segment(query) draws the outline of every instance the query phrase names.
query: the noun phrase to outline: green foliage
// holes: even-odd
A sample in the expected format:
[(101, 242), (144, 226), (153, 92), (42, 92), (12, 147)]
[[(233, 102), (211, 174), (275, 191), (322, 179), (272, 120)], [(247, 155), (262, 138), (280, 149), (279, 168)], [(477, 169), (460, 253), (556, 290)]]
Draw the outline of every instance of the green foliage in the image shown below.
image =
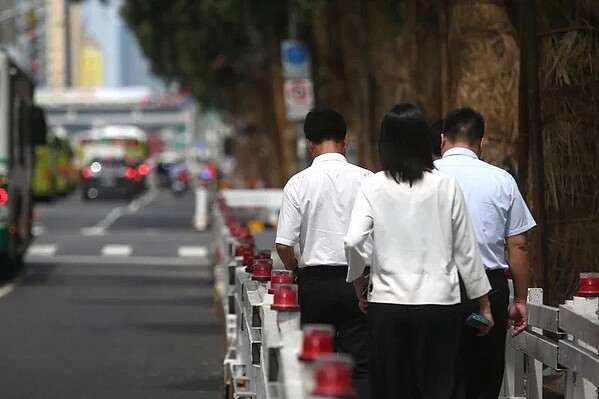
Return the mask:
[(125, 0), (121, 12), (126, 22), (135, 34), (144, 53), (150, 61), (154, 73), (169, 81), (177, 81), (191, 88), (195, 95), (206, 101), (213, 100), (220, 97), (219, 88), (247, 78), (260, 71), (264, 66), (265, 56), (273, 39), (278, 41), (285, 33), (287, 22), (287, 6), (285, 1), (279, 0)]

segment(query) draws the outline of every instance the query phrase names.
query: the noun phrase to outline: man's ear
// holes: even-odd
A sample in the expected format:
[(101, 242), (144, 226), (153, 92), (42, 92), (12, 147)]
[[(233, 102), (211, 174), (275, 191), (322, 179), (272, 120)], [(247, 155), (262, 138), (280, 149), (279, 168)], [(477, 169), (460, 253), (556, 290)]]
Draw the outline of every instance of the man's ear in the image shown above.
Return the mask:
[(440, 136), (441, 137), (441, 141), (440, 146), (441, 151), (443, 152), (443, 149), (447, 141), (447, 139), (446, 137), (442, 132)]
[(313, 153), (315, 145), (311, 140), (307, 139), (305, 139), (305, 140), (307, 144), (308, 149), (311, 155)]
[(347, 150), (349, 143), (349, 138), (346, 136), (343, 141), (345, 151), (346, 150)]

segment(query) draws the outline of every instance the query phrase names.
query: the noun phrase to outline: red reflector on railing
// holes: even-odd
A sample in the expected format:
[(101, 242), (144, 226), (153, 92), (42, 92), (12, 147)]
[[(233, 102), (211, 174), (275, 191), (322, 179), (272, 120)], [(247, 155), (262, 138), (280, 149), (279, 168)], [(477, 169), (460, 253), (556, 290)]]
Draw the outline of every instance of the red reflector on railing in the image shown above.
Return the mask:
[(5, 189), (1, 188), (0, 189), (0, 206), (6, 205), (9, 199), (9, 197), (8, 193)]

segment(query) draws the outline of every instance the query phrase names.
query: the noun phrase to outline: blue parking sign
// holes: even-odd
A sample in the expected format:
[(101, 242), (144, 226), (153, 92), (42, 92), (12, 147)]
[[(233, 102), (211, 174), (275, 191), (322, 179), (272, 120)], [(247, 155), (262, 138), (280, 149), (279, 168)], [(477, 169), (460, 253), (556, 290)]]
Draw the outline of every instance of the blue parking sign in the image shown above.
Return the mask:
[(286, 40), (281, 43), (281, 56), (283, 71), (283, 76), (286, 78), (309, 78), (311, 74), (311, 63), (309, 51), (303, 42), (295, 40)]

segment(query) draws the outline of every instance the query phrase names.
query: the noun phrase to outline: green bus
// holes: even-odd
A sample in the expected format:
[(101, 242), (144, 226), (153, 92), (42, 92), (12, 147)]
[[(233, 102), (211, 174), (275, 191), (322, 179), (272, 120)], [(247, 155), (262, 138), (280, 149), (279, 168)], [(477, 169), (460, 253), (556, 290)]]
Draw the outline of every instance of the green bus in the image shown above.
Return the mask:
[(58, 196), (63, 196), (73, 189), (76, 185), (77, 181), (77, 172), (74, 167), (73, 162), (73, 153), (69, 139), (56, 136), (48, 130), (48, 142), (44, 143), (36, 144), (34, 149), (35, 157), (35, 162), (33, 178), (33, 190), (35, 199), (46, 200), (51, 200)]
[(6, 279), (15, 275), (20, 269), (23, 258), (32, 239), (33, 207), (32, 185), (34, 158), (32, 149), (36, 142), (44, 140), (45, 124), (43, 111), (33, 105), (34, 82), (6, 48), (0, 48), (0, 279)]

